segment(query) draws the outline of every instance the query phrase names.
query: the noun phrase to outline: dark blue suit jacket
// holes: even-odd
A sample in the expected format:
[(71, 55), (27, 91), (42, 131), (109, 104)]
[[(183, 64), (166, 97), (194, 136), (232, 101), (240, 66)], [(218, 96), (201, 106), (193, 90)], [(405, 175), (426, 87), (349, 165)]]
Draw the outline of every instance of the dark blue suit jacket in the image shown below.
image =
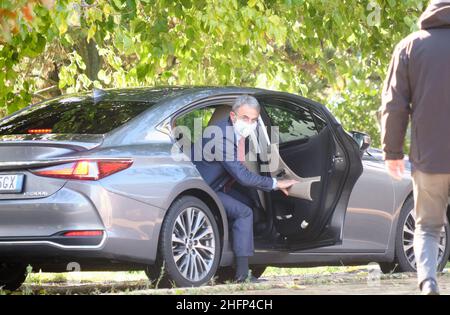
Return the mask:
[[(211, 138), (203, 137), (202, 141), (198, 141), (194, 144), (191, 157), (198, 170), (206, 182), (216, 191), (220, 191), (228, 181), (233, 178), (240, 184), (245, 187), (254, 188), (266, 191), (272, 190), (274, 180), (270, 177), (261, 176), (248, 170), (246, 166), (241, 162), (237, 160), (237, 143), (232, 124), (229, 118), (218, 121), (215, 125), (221, 131), (221, 135), (211, 134)], [(205, 151), (213, 153), (213, 155), (201, 154), (209, 141), (210, 145)], [(195, 154), (200, 155), (201, 160), (195, 161)], [(217, 145), (211, 146), (212, 142)]]

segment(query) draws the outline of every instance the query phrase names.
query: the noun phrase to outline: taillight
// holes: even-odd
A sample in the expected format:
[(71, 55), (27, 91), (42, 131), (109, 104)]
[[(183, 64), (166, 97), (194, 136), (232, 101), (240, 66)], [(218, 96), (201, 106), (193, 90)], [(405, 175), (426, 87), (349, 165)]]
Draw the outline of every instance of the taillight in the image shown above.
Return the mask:
[(52, 129), (48, 128), (45, 128), (41, 129), (29, 129), (28, 132), (30, 134), (45, 134), (52, 133)]
[(103, 231), (99, 230), (85, 230), (87, 231), (81, 230), (83, 231), (73, 231), (65, 232), (63, 235), (63, 236), (68, 237), (94, 237), (103, 236)]
[(81, 160), (77, 161), (53, 166), (34, 170), (29, 170), (34, 174), (40, 176), (68, 179), (89, 180), (98, 180), (123, 170), (131, 166), (133, 162), (132, 160)]

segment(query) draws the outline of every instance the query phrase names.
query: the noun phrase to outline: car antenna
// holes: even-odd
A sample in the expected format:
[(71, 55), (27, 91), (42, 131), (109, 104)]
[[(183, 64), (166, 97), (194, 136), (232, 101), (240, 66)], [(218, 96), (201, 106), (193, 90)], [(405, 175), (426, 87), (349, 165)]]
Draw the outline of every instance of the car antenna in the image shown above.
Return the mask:
[(105, 94), (106, 96), (106, 91), (102, 89), (96, 88), (94, 88), (93, 91), (93, 96), (94, 104), (95, 104), (102, 99)]

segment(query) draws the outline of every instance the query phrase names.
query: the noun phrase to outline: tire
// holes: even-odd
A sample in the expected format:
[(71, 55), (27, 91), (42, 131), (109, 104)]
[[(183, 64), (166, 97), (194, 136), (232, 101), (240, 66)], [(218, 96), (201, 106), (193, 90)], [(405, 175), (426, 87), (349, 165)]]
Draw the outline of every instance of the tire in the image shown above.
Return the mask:
[(21, 287), (27, 276), (26, 266), (22, 264), (18, 264), (0, 263), (0, 289), (10, 291), (15, 291)]
[[(193, 287), (200, 286), (210, 281), (216, 272), (219, 265), (221, 253), (221, 246), (220, 235), (216, 219), (211, 211), (206, 204), (196, 197), (190, 196), (183, 196), (175, 201), (168, 210), (161, 229), (158, 253), (158, 257), (155, 265), (149, 266), (146, 271), (148, 278), (158, 287), (168, 287), (172, 286), (181, 287)], [(193, 222), (188, 223), (189, 217)], [(190, 232), (195, 228), (193, 234)]]
[[(416, 272), (415, 259), (413, 248), (412, 246), (413, 242), (413, 233), (415, 228), (414, 207), (414, 202), (413, 198), (408, 198), (402, 207), (397, 227), (395, 243), (395, 261), (388, 263), (380, 263), (380, 268), (383, 273), (414, 272)], [(441, 247), (439, 251), (438, 272), (441, 272), (445, 267), (449, 259), (450, 251), (450, 225), (447, 223), (441, 237), (440, 243)]]
[[(235, 277), (235, 269), (231, 266), (225, 266), (227, 267), (222, 267), (218, 268), (218, 269), (215, 276), (215, 281), (217, 284), (221, 284), (229, 282), (233, 282)], [(260, 278), (264, 272), (266, 270), (267, 266), (261, 265), (251, 265), (250, 268), (252, 275), (256, 278)]]
[(381, 262), (380, 264), (379, 262), (380, 270), (385, 274), (389, 274), (401, 272), (399, 270), (398, 263), (392, 262)]

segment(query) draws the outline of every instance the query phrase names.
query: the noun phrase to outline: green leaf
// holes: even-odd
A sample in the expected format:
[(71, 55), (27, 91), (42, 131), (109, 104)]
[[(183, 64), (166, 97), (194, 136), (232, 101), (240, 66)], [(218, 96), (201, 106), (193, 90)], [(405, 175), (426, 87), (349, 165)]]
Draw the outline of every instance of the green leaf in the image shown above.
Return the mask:
[(253, 7), (257, 4), (258, 0), (249, 0), (248, 2), (248, 6), (251, 7)]
[(97, 28), (95, 24), (94, 24), (88, 29), (87, 36), (87, 42), (89, 42), (95, 35)]
[(109, 85), (111, 82), (111, 76), (106, 73), (102, 68), (100, 71), (99, 69), (98, 76), (97, 74), (98, 79), (102, 81), (106, 84)]

